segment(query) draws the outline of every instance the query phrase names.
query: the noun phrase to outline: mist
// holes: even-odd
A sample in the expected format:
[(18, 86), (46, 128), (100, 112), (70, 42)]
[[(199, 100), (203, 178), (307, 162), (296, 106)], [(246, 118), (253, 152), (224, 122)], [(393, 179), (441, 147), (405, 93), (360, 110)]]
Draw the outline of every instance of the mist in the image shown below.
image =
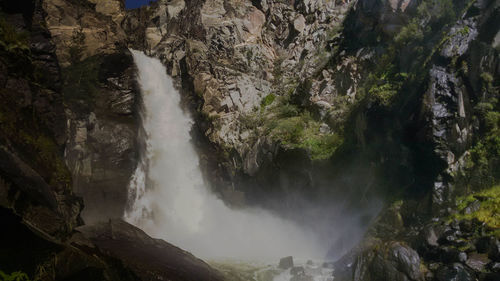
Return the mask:
[[(142, 95), (142, 104), (141, 117), (143, 130), (138, 137), (145, 147), (129, 187), (129, 197), (130, 207), (124, 215), (126, 220), (147, 232), (151, 236), (163, 239), (200, 257), (213, 259), (226, 258), (247, 260), (274, 261), (281, 257), (291, 255), (297, 258), (310, 259), (324, 259), (327, 255), (332, 256), (331, 250), (339, 241), (343, 245), (354, 244), (361, 236), (365, 227), (358, 219), (362, 214), (350, 214), (342, 219), (341, 206), (322, 207), (309, 203), (303, 204), (296, 214), (287, 217), (301, 217), (297, 220), (286, 219), (270, 211), (259, 208), (232, 209), (211, 192), (204, 182), (199, 166), (199, 158), (191, 142), (190, 129), (193, 123), (192, 118), (180, 108), (180, 95), (174, 87), (171, 78), (167, 76), (165, 68), (158, 59), (147, 57), (143, 52), (131, 51), (138, 69), (138, 80)], [(374, 206), (364, 210), (370, 213), (379, 207)]]

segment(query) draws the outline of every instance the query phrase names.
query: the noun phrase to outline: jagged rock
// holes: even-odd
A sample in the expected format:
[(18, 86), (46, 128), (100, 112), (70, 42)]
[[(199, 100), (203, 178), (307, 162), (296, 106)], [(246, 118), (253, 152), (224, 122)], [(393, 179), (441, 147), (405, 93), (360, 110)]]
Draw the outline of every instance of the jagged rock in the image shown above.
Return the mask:
[(138, 276), (140, 280), (193, 280), (204, 280), (211, 281), (222, 280), (222, 276), (208, 265), (187, 252), (180, 249), (160, 239), (154, 239), (150, 237), (141, 230), (121, 220), (109, 220), (111, 221), (98, 224), (79, 227), (78, 230), (100, 250), (108, 255), (121, 261), (125, 266), (129, 268)]
[(498, 262), (500, 261), (500, 243), (499, 239), (495, 238), (490, 245), (490, 247), (488, 253), (488, 257), (492, 260)]
[(337, 263), (333, 277), (343, 280), (351, 280), (348, 276), (352, 276), (352, 280), (361, 281), (364, 280), (416, 280), (421, 280), (423, 274), (420, 269), (420, 258), (417, 252), (411, 248), (398, 242), (381, 243), (379, 242), (374, 245), (366, 245), (360, 249), (361, 252), (353, 253), (354, 262), (349, 262), (347, 268), (345, 265), (340, 267)]
[(443, 47), (441, 51), (441, 55), (445, 57), (450, 58), (458, 56), (462, 56), (469, 48), (469, 46), (474, 39), (478, 36), (477, 25), (475, 21), (468, 19), (458, 23), (453, 27), (451, 29), (448, 35), (450, 39), (446, 43)]
[(305, 273), (304, 267), (300, 266), (295, 266), (291, 268), (290, 273), (295, 276), (298, 275), (304, 275)]
[(279, 262), (279, 268), (283, 269), (287, 269), (293, 267), (294, 265), (293, 261), (293, 257), (292, 256), (288, 256), (288, 257), (281, 258)]
[(71, 100), (67, 102), (68, 107), (67, 111), (69, 119), (68, 142), (66, 146), (66, 160), (73, 175), (74, 191), (84, 198), (85, 206), (82, 217), (88, 222), (122, 217), (127, 199), (127, 188), (129, 179), (135, 166), (136, 154), (138, 150), (136, 139), (138, 130), (138, 121), (134, 117), (139, 93), (135, 80), (135, 72), (131, 55), (127, 51), (121, 54), (101, 55), (99, 59), (99, 79), (103, 83), (97, 89), (98, 93), (93, 103), (91, 112), (80, 109), (80, 100)]
[(467, 262), (466, 260), (465, 264), (475, 271), (480, 272), (482, 272), (487, 264), (491, 261), (488, 259), (486, 254), (481, 254), (473, 253), (468, 256)]
[(449, 280), (458, 281), (473, 281), (474, 279), (472, 275), (460, 264), (456, 263), (451, 266), (444, 266), (438, 269), (436, 276), (437, 280), (442, 281), (451, 281)]
[[(125, 34), (118, 24), (124, 16), (124, 3), (119, 0), (91, 0), (88, 4), (59, 0), (43, 1), (43, 8), (47, 15), (45, 19), (47, 27), (51, 34), (54, 42), (57, 47), (56, 51), (59, 62), (62, 66), (68, 66), (70, 62), (69, 48), (73, 47), (80, 47), (84, 49), (83, 58), (101, 53), (111, 53), (116, 51), (119, 44), (125, 41)], [(83, 34), (83, 42), (79, 42), (75, 39), (78, 33)]]

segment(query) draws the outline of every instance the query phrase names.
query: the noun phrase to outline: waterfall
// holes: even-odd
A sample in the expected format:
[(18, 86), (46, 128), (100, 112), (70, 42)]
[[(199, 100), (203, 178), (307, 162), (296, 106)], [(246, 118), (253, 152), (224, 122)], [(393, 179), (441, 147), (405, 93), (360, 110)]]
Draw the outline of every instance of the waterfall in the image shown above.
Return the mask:
[(203, 180), (199, 165), (199, 159), (190, 140), (190, 129), (193, 122), (187, 113), (183, 112), (180, 106), (180, 96), (159, 59), (147, 57), (143, 52), (131, 51), (138, 70), (138, 81), (141, 89), (142, 99), (141, 115), (143, 131), (140, 137), (145, 144), (145, 148), (129, 186), (129, 195), (131, 207), (125, 214), (126, 220), (142, 229), (152, 236), (163, 239), (196, 255), (205, 258), (274, 259), (289, 255), (306, 258), (323, 258), (328, 249), (320, 244), (314, 232), (301, 227), (293, 222), (281, 218), (263, 209), (251, 208), (234, 210), (228, 207), (209, 190)]

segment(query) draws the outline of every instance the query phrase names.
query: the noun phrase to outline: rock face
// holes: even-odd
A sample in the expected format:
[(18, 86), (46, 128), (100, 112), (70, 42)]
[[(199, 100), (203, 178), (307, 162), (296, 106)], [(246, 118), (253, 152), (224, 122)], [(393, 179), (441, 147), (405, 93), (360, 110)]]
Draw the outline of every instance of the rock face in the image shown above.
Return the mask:
[[(0, 205), (13, 210), (28, 223), (55, 237), (66, 237), (81, 221), (79, 214), (82, 204), (81, 200), (74, 195), (71, 186), (71, 177), (64, 163), (63, 153), (66, 127), (63, 100), (60, 90), (61, 82), (59, 67), (50, 35), (43, 25), (43, 12), (39, 6), (26, 0), (15, 3), (2, 3), (1, 8), (6, 15), (2, 22), (2, 44), (0, 52), (0, 82), (2, 98), (0, 120)], [(19, 35), (5, 36), (9, 32), (25, 32), (24, 36)]]
[[(122, 52), (106, 55), (99, 55), (92, 64), (97, 68), (98, 73), (95, 82), (98, 86), (93, 89), (94, 93), (90, 100), (77, 97), (68, 99), (67, 115), (69, 119), (68, 133), (69, 137), (66, 148), (66, 160), (73, 175), (74, 192), (83, 197), (86, 204), (82, 214), (86, 222), (90, 222), (112, 218), (120, 218), (123, 214), (127, 201), (127, 189), (129, 180), (136, 163), (138, 124), (136, 109), (139, 93), (135, 80), (135, 69), (131, 55), (126, 49)], [(73, 80), (67, 79), (65, 86), (70, 87)], [(68, 76), (75, 75), (71, 70), (67, 70)], [(84, 65), (89, 61), (84, 61), (80, 64)], [(87, 103), (87, 107), (80, 106)]]
[[(132, 59), (126, 47), (142, 50), (162, 60), (183, 95), (182, 105), (193, 114), (196, 122), (192, 132), (206, 177), (223, 199), (234, 205), (262, 202), (274, 197), (295, 209), (301, 209), (304, 196), (331, 205), (334, 197), (357, 210), (376, 196), (398, 195), (402, 199), (385, 207), (368, 231), (363, 242), (336, 263), (335, 280), (496, 280), (499, 272), (499, 243), (490, 225), (473, 219), (449, 220), (458, 213), (453, 198), (499, 182), (499, 51), (500, 7), (496, 0), (469, 1), (385, 0), (334, 1), (160, 0), (148, 7), (126, 12), (122, 0), (36, 1), (21, 0), (0, 2), (2, 17), (0, 24), (0, 213), (8, 231), (1, 248), (15, 257), (10, 261), (0, 256), (7, 269), (14, 271), (19, 265), (31, 275), (46, 280), (166, 280), (219, 280), (219, 276), (204, 263), (165, 242), (151, 238), (126, 223), (116, 220), (75, 228), (83, 224), (120, 217), (126, 206), (127, 187), (141, 144), (137, 142), (139, 101)], [(477, 197), (459, 211), (468, 217), (483, 208), (487, 199)], [(330, 252), (345, 252), (345, 242), (341, 238)], [(23, 261), (18, 252), (37, 255), (33, 262)], [(23, 248), (25, 240), (34, 241), (34, 250)], [(295, 280), (308, 279), (298, 268)], [(370, 222), (374, 214), (365, 215)]]
[(169, 280), (202, 280), (213, 281), (222, 280), (221, 274), (213, 270), (205, 263), (189, 253), (178, 248), (160, 239), (153, 239), (137, 228), (123, 221), (117, 220), (111, 220), (111, 221), (90, 226), (83, 226), (76, 229), (93, 242), (98, 249), (106, 254), (119, 260), (128, 267), (142, 280), (164, 280), (164, 276), (168, 276)]
[(62, 89), (67, 106), (66, 113), (68, 120), (68, 139), (65, 151), (66, 161), (72, 174), (74, 192), (83, 197), (85, 204), (82, 216), (86, 222), (122, 217), (126, 205), (128, 182), (135, 165), (138, 148), (136, 140), (138, 131), (138, 123), (136, 113), (137, 98), (139, 94), (135, 79), (135, 70), (131, 55), (126, 48), (126, 35), (120, 26), (125, 16), (124, 3), (118, 0), (108, 1), (93, 0), (80, 2), (43, 0), (43, 10), (47, 15), (45, 19), (48, 30), (55, 45), (57, 58), (62, 67), (63, 84)]
[[(0, 237), (0, 270), (7, 273), (21, 271), (34, 280), (222, 280), (219, 274), (194, 256), (161, 240), (153, 239), (140, 230), (122, 221), (110, 221), (104, 224), (87, 225), (93, 221), (122, 216), (125, 207), (128, 181), (135, 166), (135, 155), (138, 151), (136, 106), (138, 95), (132, 58), (129, 52), (123, 47), (124, 35), (119, 26), (124, 16), (123, 3), (119, 1), (91, 1), (4, 1), (0, 3), (0, 81), (2, 101), (0, 105), (0, 222), (2, 230)], [(75, 230), (85, 222), (86, 226)]]
[[(301, 77), (306, 76), (320, 68), (318, 64), (318, 54), (335, 33), (347, 10), (348, 4), (337, 4), (333, 1), (315, 1), (293, 4), (277, 1), (209, 1), (158, 1), (151, 6), (126, 18), (123, 26), (127, 32), (137, 34), (137, 30), (145, 30), (144, 34), (132, 43), (139, 48), (144, 48), (152, 55), (159, 57), (182, 88), (197, 120), (199, 135), (212, 146), (216, 148), (216, 160), (222, 163), (222, 167), (206, 171), (220, 192), (232, 188), (232, 182), (251, 176), (255, 179), (266, 179), (265, 171), (277, 171), (272, 162), (277, 159), (280, 149), (276, 142), (263, 132), (264, 127), (256, 121), (249, 125), (245, 121), (257, 116), (265, 97), (272, 95), (280, 96), (293, 89), (301, 81)], [(337, 90), (332, 85), (324, 95), (316, 91), (320, 84), (319, 80), (310, 96), (322, 108), (329, 107)], [(320, 65), (327, 62), (327, 58), (323, 58)], [(237, 184), (240, 188), (244, 183)]]
[(284, 269), (292, 268), (294, 265), (293, 261), (293, 257), (292, 256), (288, 256), (288, 257), (281, 258), (279, 262), (279, 268)]
[(396, 242), (391, 242), (380, 244), (380, 242), (374, 242), (370, 246), (364, 245), (363, 250), (354, 256), (347, 256), (336, 263), (336, 269), (334, 273), (335, 279), (344, 280), (354, 280), (358, 281), (365, 280), (423, 280), (423, 274), (420, 267), (420, 259), (418, 253), (409, 246)]
[(77, 1), (49, 0), (44, 0), (42, 5), (46, 15), (45, 21), (53, 39), (52, 40), (57, 47), (57, 56), (62, 67), (67, 67), (71, 62), (71, 54), (70, 50), (74, 50), (82, 44), (86, 47), (82, 54), (84, 58), (99, 54), (107, 54), (115, 52), (122, 46), (125, 39), (125, 34), (119, 26), (125, 15), (123, 1), (117, 0), (86, 0), (81, 2)]

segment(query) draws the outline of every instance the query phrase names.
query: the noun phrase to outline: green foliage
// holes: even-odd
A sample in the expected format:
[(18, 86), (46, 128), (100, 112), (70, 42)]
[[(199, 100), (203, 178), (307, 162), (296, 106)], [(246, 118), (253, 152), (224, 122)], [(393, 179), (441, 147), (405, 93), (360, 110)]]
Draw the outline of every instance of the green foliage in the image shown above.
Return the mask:
[(396, 35), (394, 39), (396, 43), (400, 46), (402, 46), (409, 43), (413, 41), (420, 41), (424, 39), (424, 32), (421, 26), (416, 20), (411, 20), (410, 23), (403, 27), (400, 32)]
[(18, 32), (13, 26), (6, 22), (6, 20), (2, 17), (0, 17), (0, 47), (6, 51), (10, 53), (29, 53), (29, 33), (25, 32)]
[(67, 102), (83, 101), (83, 104), (87, 107), (92, 106), (96, 96), (97, 96), (99, 83), (98, 75), (101, 62), (101, 58), (97, 56), (94, 56), (77, 63), (70, 65), (62, 70), (63, 84), (63, 91), (64, 97)]
[(340, 147), (343, 142), (343, 138), (339, 134), (333, 133), (320, 133), (320, 129), (321, 123), (315, 120), (314, 119), (309, 112), (305, 111), (297, 116), (279, 118), (267, 123), (267, 129), (271, 137), (276, 140), (281, 142), (285, 147), (292, 148), (301, 148), (309, 151), (313, 160), (327, 159), (332, 156), (335, 151)]
[(496, 183), (500, 178), (500, 170), (497, 168), (500, 164), (500, 132), (498, 129), (487, 134), (485, 138), (477, 143), (470, 151), (470, 160), (468, 164), (469, 171), (473, 178), (471, 184), (475, 186), (483, 186)]
[[(454, 218), (459, 219), (468, 219), (466, 220), (476, 219), (486, 224), (492, 228), (496, 229), (500, 228), (500, 185), (487, 189), (483, 190), (479, 192), (467, 195), (468, 196), (459, 197), (456, 199), (457, 207), (459, 213), (454, 216)], [(467, 214), (465, 212), (465, 208), (478, 199), (480, 202), (480, 206), (478, 210)]]
[(10, 274), (7, 274), (0, 270), (0, 281), (30, 281), (30, 279), (26, 273), (20, 271), (14, 272)]
[(262, 99), (261, 104), (261, 108), (264, 108), (272, 104), (274, 101), (276, 97), (276, 95), (272, 93), (270, 93)]
[(493, 77), (490, 73), (486, 72), (482, 72), (480, 76), (483, 90), (484, 91), (492, 92), (494, 90), (493, 85), (494, 78)]
[(470, 150), (470, 156), (467, 161), (466, 166), (463, 172), (463, 176), (469, 187), (478, 188), (494, 185), (500, 181), (500, 169), (497, 168), (500, 164), (500, 104), (496, 98), (490, 98), (490, 99), (480, 102), (475, 106), (475, 114), (479, 121), (481, 130), (478, 132), (481, 136), (472, 147)]
[(288, 102), (283, 103), (277, 106), (272, 109), (272, 112), (274, 112), (278, 118), (282, 118), (293, 117), (299, 115), (300, 111), (298, 107), (295, 105)]
[[(398, 95), (405, 89), (415, 89), (417, 85), (421, 82), (427, 70), (426, 71), (427, 63), (433, 55), (446, 40), (445, 34), (449, 26), (457, 19), (457, 13), (452, 0), (435, 1), (433, 0), (422, 0), (418, 7), (416, 15), (405, 25), (388, 45), (385, 52), (376, 62), (376, 66), (359, 90), (360, 94), (360, 99), (367, 99), (370, 105), (374, 103), (384, 108), (392, 106)], [(401, 62), (410, 54), (411, 54), (413, 60)]]

